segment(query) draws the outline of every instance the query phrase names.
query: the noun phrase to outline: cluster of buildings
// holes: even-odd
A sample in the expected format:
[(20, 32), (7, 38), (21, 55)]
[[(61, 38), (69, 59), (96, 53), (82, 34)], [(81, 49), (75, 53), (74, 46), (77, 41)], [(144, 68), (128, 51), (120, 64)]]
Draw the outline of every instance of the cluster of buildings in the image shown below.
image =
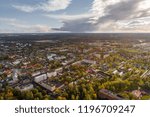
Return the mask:
[(57, 82), (51, 82), (50, 79), (54, 77), (56, 77), (56, 76), (61, 74), (63, 70), (63, 68), (59, 68), (57, 69), (56, 69), (52, 72), (48, 72), (44, 73), (38, 72), (37, 74), (37, 72), (32, 74), (32, 76), (34, 80), (35, 83), (45, 89), (51, 92), (55, 91), (57, 88), (61, 88), (65, 85), (63, 84), (61, 84)]
[[(29, 43), (25, 42), (25, 43), (18, 42), (0, 43), (0, 87), (2, 87), (7, 83), (11, 86), (21, 91), (25, 91), (30, 90), (36, 87), (37, 85), (46, 90), (50, 92), (55, 92), (56, 89), (61, 89), (66, 87), (64, 81), (67, 80), (69, 84), (77, 84), (79, 80), (85, 79), (92, 80), (92, 78), (96, 78), (99, 80), (107, 78), (109, 79), (116, 75), (121, 76), (118, 78), (123, 78), (123, 76), (129, 72), (134, 71), (132, 67), (127, 68), (126, 65), (129, 64), (130, 60), (139, 59), (137, 58), (142, 57), (148, 60), (149, 56), (147, 55), (137, 55), (132, 57), (132, 58), (123, 53), (119, 51), (120, 43), (112, 42), (86, 43), (81, 43), (81, 44), (65, 42), (52, 43), (48, 41), (44, 42), (45, 41), (38, 41)], [(109, 90), (103, 89), (99, 91), (99, 95), (105, 99), (123, 99)], [(77, 72), (70, 69), (73, 66), (79, 66), (80, 69), (83, 65), (85, 69), (82, 71), (87, 75), (84, 77)], [(147, 49), (149, 49), (149, 43), (142, 43), (142, 42), (133, 46), (133, 48), (143, 48), (146, 46)], [(150, 71), (148, 68), (144, 68), (145, 72), (141, 76), (141, 78), (150, 77)], [(110, 59), (116, 55), (123, 58), (119, 62), (117, 56), (113, 62), (109, 63), (109, 59)], [(137, 91), (132, 91), (133, 95), (142, 95)], [(137, 68), (141, 65), (138, 63), (133, 67)], [(69, 82), (68, 77), (72, 78)], [(65, 76), (65, 78), (61, 79), (62, 76)], [(74, 74), (78, 74), (75, 77)], [(63, 75), (67, 74), (68, 76)]]

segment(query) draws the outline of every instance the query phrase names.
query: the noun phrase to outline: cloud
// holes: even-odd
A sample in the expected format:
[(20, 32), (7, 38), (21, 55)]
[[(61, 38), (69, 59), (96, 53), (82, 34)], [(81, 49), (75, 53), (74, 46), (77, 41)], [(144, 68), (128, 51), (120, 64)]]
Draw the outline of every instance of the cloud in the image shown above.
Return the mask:
[(38, 4), (34, 5), (13, 5), (11, 6), (21, 11), (26, 12), (31, 12), (35, 11), (40, 10), (44, 11), (49, 12), (55, 11), (62, 10), (66, 9), (71, 3), (72, 0), (47, 0), (46, 2), (42, 2)]
[(47, 14), (43, 16), (45, 16), (51, 18), (53, 18), (59, 20), (63, 25), (62, 27), (58, 28), (54, 28), (52, 29), (62, 31), (77, 32), (86, 32), (88, 30), (93, 30), (94, 26), (94, 24), (91, 24), (89, 19), (94, 16), (93, 14), (89, 13), (84, 13), (86, 14), (71, 15), (64, 14), (56, 15)]
[(6, 32), (17, 33), (15, 32), (20, 33), (34, 33), (43, 32), (41, 33), (53, 32), (53, 31), (49, 26), (40, 24), (32, 25), (26, 23), (18, 20), (17, 19), (3, 18), (0, 17), (0, 24), (4, 24), (8, 27), (5, 29), (0, 29), (1, 34), (2, 33)]
[[(25, 23), (16, 22), (13, 18), (9, 23), (12, 25), (14, 24), (14, 26), (20, 28), (28, 30), (28, 31), (33, 30), (39, 32), (43, 30), (44, 31), (51, 31), (51, 30), (75, 32), (128, 32), (126, 31), (133, 32), (138, 32), (136, 31), (143, 32), (150, 32), (150, 0), (94, 0), (91, 4), (91, 9), (86, 13), (74, 15), (62, 14), (45, 14), (44, 16), (58, 20), (63, 24), (60, 28), (52, 28), (52, 29), (47, 26), (43, 25), (27, 25), (27, 27)], [(39, 3), (35, 5), (13, 5), (13, 7), (22, 11), (27, 12), (31, 12), (40, 10), (44, 11), (49, 12), (66, 9), (66, 8), (71, 4), (72, 0), (48, 0), (45, 2)], [(6, 18), (5, 21), (7, 21)]]
[[(85, 30), (90, 30), (94, 28), (93, 26), (89, 21), (90, 18), (93, 17), (93, 14), (89, 13), (84, 13), (86, 14), (71, 15), (64, 14), (56, 15), (47, 14), (43, 16), (45, 16), (51, 18), (53, 18), (59, 20), (61, 23), (62, 21), (63, 26), (60, 28), (54, 28), (52, 29), (59, 31), (57, 30), (62, 31), (77, 32), (83, 32)], [(80, 25), (80, 29), (79, 27)]]
[(58, 30), (65, 31), (76, 32), (80, 33), (81, 32), (92, 31), (95, 27), (95, 25), (90, 23), (88, 18), (82, 18), (84, 19), (72, 20), (67, 21), (69, 20), (67, 20), (62, 22), (63, 24), (63, 26)]
[(148, 31), (149, 33), (150, 29), (149, 27), (150, 25), (150, 17), (143, 17), (141, 18), (137, 18), (130, 20), (123, 20), (119, 22), (118, 23), (119, 26), (117, 26), (121, 29), (128, 30), (128, 31), (132, 31), (132, 30), (140, 32), (141, 30)]
[(47, 14), (43, 15), (50, 18), (61, 20), (59, 21), (67, 21), (78, 20), (92, 17), (93, 15), (94, 14), (86, 13), (85, 14), (71, 15), (63, 14), (57, 15)]
[[(104, 11), (103, 9), (105, 15), (103, 16), (99, 16), (99, 15), (93, 18), (94, 23), (98, 25), (98, 30), (111, 31), (111, 30), (118, 31), (118, 30), (125, 31), (129, 30), (130, 31), (137, 31), (137, 29), (143, 31), (143, 30), (146, 31), (144, 27), (146, 26), (149, 31), (150, 29), (145, 25), (150, 25), (150, 23), (146, 19), (149, 15), (150, 17), (150, 13), (148, 13), (150, 8), (150, 1), (148, 0), (142, 0), (144, 1), (138, 0), (118, 0), (112, 4), (108, 4), (106, 3), (109, 1), (111, 0), (104, 1), (107, 5), (103, 7)], [(102, 11), (94, 7), (94, 4), (98, 4), (100, 2), (97, 0), (95, 0), (95, 2), (93, 5), (93, 11), (98, 12), (98, 13), (102, 12)], [(149, 7), (142, 7), (145, 3), (149, 4)], [(124, 23), (126, 25), (121, 25)], [(133, 24), (134, 21), (134, 26)], [(99, 7), (101, 7), (100, 5)]]
[(148, 0), (94, 0), (92, 4), (92, 6), (90, 10), (88, 11), (90, 15), (84, 16), (84, 14), (78, 15), (74, 15), (67, 16), (69, 15), (55, 16), (49, 16), (58, 19), (60, 18), (62, 20), (63, 26), (59, 29), (62, 30), (76, 32), (91, 32), (89, 31), (96, 32), (121, 32), (128, 32), (126, 31), (135, 32), (139, 31), (144, 32), (149, 31), (150, 33), (150, 23), (149, 19), (150, 15), (150, 1)]
[(31, 6), (24, 5), (18, 6), (20, 5), (12, 5), (13, 7), (21, 11), (28, 12), (32, 12), (36, 10), (36, 8)]

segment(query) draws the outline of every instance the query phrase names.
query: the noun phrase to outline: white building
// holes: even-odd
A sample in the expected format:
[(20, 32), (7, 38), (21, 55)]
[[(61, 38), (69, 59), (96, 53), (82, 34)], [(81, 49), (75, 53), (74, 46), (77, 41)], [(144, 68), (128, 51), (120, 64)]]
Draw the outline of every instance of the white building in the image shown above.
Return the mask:
[(47, 73), (47, 77), (50, 77), (48, 78), (53, 77), (57, 76), (57, 72), (50, 72), (52, 73)]
[(15, 69), (13, 71), (12, 79), (13, 77), (13, 82), (17, 82), (18, 80), (18, 71), (19, 70)]
[(87, 63), (92, 64), (96, 64), (96, 61), (88, 60), (85, 59), (81, 61)]
[(56, 86), (55, 85), (51, 86), (44, 83), (39, 84), (46, 89), (53, 92), (56, 88)]
[(121, 72), (119, 74), (120, 76), (124, 76), (122, 75), (125, 73)]
[(16, 65), (20, 64), (21, 60), (17, 59), (19, 60), (14, 61), (13, 64)]
[(49, 54), (51, 55), (47, 55), (47, 59), (52, 60), (54, 60), (54, 57), (58, 56), (55, 54)]
[(40, 75), (35, 77), (34, 79), (35, 83), (36, 81), (37, 83), (47, 79), (47, 74), (42, 74)]
[(118, 74), (118, 70), (116, 70), (112, 73), (114, 74)]

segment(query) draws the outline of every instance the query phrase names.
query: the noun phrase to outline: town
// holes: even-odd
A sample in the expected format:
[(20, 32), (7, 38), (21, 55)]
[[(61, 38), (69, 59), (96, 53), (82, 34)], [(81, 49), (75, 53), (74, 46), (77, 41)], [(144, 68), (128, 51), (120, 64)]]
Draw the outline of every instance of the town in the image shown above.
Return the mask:
[(0, 36), (0, 99), (5, 100), (74, 100), (106, 100), (104, 99), (112, 100), (126, 100), (133, 99), (137, 100), (142, 99), (150, 99), (150, 41), (147, 37), (145, 38), (138, 36), (134, 39), (127, 36), (123, 39), (119, 36), (113, 34), (109, 37), (96, 35), (92, 36), (89, 34), (88, 36), (71, 34), (49, 35), (14, 35), (9, 35), (5, 34)]

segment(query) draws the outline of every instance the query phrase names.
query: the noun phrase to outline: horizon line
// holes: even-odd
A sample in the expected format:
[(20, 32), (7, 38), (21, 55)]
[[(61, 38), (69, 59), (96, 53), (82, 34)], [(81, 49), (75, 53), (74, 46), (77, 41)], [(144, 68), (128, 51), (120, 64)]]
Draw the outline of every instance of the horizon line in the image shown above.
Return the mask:
[(65, 33), (61, 32), (51, 32), (53, 33), (49, 32), (44, 32), (36, 33), (38, 32), (32, 33), (34, 32), (28, 33), (21, 32), (23, 33), (20, 32), (18, 33), (0, 33), (1, 34), (114, 34), (112, 33), (117, 34), (121, 33), (124, 34), (130, 34), (128, 33), (135, 34), (139, 34), (137, 33), (142, 34), (146, 34), (150, 33), (150, 32), (63, 32)]

